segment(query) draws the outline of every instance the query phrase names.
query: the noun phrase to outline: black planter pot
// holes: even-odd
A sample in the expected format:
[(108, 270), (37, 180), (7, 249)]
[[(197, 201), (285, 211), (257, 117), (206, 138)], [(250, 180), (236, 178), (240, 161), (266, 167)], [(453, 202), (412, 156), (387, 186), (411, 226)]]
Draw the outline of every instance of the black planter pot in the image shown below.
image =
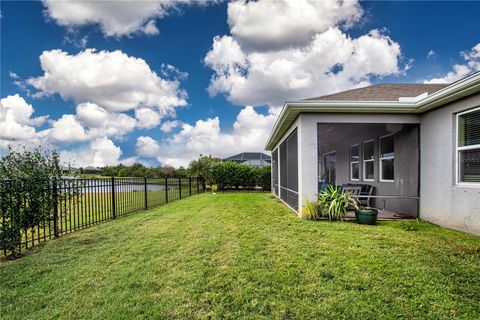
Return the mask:
[(357, 209), (355, 212), (356, 217), (358, 224), (375, 225), (376, 223), (378, 213), (378, 209), (372, 208), (363, 208), (361, 209)]

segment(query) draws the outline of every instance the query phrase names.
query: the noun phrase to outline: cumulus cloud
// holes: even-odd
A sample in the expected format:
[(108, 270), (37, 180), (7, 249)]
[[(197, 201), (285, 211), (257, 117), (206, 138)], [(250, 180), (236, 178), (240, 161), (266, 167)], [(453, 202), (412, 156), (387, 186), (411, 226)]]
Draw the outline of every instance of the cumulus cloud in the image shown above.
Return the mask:
[(228, 36), (216, 37), (211, 50), (207, 54), (203, 62), (214, 71), (208, 90), (212, 96), (223, 93), (231, 103), (240, 104), (280, 106), (286, 100), (299, 99), (347, 89), (368, 84), (371, 76), (384, 76), (400, 73), (399, 60), (401, 56), (401, 47), (382, 31), (378, 30), (371, 30), (368, 34), (355, 38), (351, 38), (335, 26), (324, 32), (316, 34), (311, 42), (306, 47), (284, 49), (279, 51), (259, 52), (245, 52), (235, 38)]
[(156, 127), (160, 122), (162, 117), (159, 113), (149, 108), (143, 108), (135, 110), (135, 116), (137, 120), (138, 126), (139, 128), (150, 129)]
[(172, 131), (175, 128), (181, 125), (182, 123), (181, 121), (177, 120), (171, 120), (173, 121), (168, 121), (162, 124), (162, 125), (160, 128), (162, 132), (168, 133)]
[(31, 140), (36, 138), (36, 127), (42, 125), (47, 118), (46, 116), (38, 117), (32, 117), (34, 110), (34, 108), (24, 100), (25, 99), (17, 94), (6, 97), (0, 100), (0, 146), (4, 147), (10, 142), (19, 142)]
[(137, 138), (136, 147), (136, 151), (139, 156), (144, 157), (154, 157), (158, 155), (160, 151), (160, 147), (158, 143), (153, 139), (151, 137), (145, 136), (141, 136)]
[(295, 46), (303, 46), (308, 44), (316, 34), (324, 32), (334, 25), (341, 25), (348, 27), (361, 18), (362, 10), (357, 1), (339, 1), (280, 0), (274, 1), (262, 0), (258, 1), (236, 1), (228, 4), (228, 23), (230, 27), (230, 32), (245, 48), (258, 51), (283, 49)]
[(159, 33), (155, 20), (166, 16), (173, 12), (178, 11), (182, 5), (197, 4), (204, 4), (208, 1), (180, 0), (159, 0), (143, 1), (139, 2), (135, 1), (86, 1), (70, 0), (66, 1), (48, 0), (43, 0), (43, 3), (46, 8), (45, 15), (60, 25), (71, 29), (93, 24), (98, 25), (103, 33), (107, 37), (115, 37), (130, 36), (136, 33), (151, 35), (155, 35)]
[(429, 80), (424, 80), (424, 83), (451, 83), (460, 79), (461, 79), (474, 72), (480, 71), (480, 43), (477, 43), (471, 50), (459, 52), (461, 56), (465, 63), (457, 64), (453, 65), (452, 70), (442, 77), (427, 79)]
[(276, 114), (270, 113), (266, 115), (261, 114), (255, 111), (254, 107), (248, 106), (241, 110), (237, 117), (232, 129), (226, 132), (221, 130), (220, 121), (219, 117), (210, 118), (196, 121), (193, 125), (185, 123), (181, 124), (180, 130), (169, 138), (159, 143), (150, 137), (140, 137), (137, 141), (137, 154), (140, 156), (156, 157), (159, 162), (165, 165), (182, 166), (187, 166), (190, 161), (196, 158), (201, 154), (211, 154), (220, 157), (225, 157), (243, 151), (263, 151), (264, 145), (270, 131), (276, 119)]
[(72, 163), (73, 166), (78, 167), (82, 167), (91, 166), (100, 167), (119, 164), (122, 160), (120, 158), (122, 154), (120, 147), (116, 146), (113, 141), (105, 137), (101, 138), (98, 138), (90, 142), (89, 145), (79, 148), (71, 150), (64, 150), (60, 151), (60, 158), (63, 163)]
[(87, 139), (87, 135), (83, 126), (79, 122), (74, 115), (66, 114), (59, 119), (52, 124), (52, 128), (46, 130), (46, 135), (52, 143), (69, 143), (73, 142), (84, 141)]
[(156, 74), (143, 59), (132, 57), (120, 51), (97, 51), (93, 49), (87, 49), (75, 55), (70, 55), (66, 52), (58, 50), (44, 51), (40, 57), (40, 62), (44, 75), (37, 77), (33, 77), (27, 80), (28, 84), (38, 90), (34, 96), (51, 95), (57, 93), (65, 100), (72, 99), (77, 103), (93, 102), (111, 111), (119, 112), (137, 108), (141, 106), (156, 108), (159, 113), (164, 115), (174, 113), (176, 107), (186, 105), (186, 92), (180, 88), (180, 83), (175, 80), (166, 80)]

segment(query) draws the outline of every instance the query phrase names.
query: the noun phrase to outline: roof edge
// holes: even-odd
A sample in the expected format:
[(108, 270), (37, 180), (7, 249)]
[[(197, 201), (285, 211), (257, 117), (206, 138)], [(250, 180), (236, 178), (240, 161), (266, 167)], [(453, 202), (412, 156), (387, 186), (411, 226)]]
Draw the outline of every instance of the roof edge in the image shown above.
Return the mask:
[(265, 145), (265, 150), (271, 151), (279, 139), (276, 139), (279, 134), (281, 126), (289, 114), (294, 111), (298, 113), (306, 112), (327, 113), (422, 113), (442, 106), (447, 103), (454, 101), (466, 96), (480, 91), (480, 71), (454, 82), (446, 87), (435, 92), (421, 100), (414, 102), (384, 101), (346, 101), (324, 100), (310, 100), (286, 101), (274, 125)]

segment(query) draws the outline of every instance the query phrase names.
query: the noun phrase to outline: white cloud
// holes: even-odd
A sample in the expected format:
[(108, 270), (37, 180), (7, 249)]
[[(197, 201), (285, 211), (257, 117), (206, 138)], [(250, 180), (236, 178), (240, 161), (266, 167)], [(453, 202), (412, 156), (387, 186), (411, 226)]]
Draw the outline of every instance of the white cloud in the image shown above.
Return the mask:
[(155, 19), (162, 18), (180, 9), (182, 5), (195, 4), (205, 4), (207, 1), (179, 0), (174, 0), (128, 1), (86, 1), (70, 0), (66, 1), (48, 0), (43, 0), (43, 3), (46, 8), (45, 14), (59, 25), (64, 26), (70, 29), (97, 23), (106, 37), (113, 37), (130, 36), (136, 33), (143, 33), (149, 35), (157, 35), (159, 31), (155, 23)]
[(462, 52), (460, 54), (464, 61), (464, 64), (457, 64), (453, 65), (452, 70), (442, 77), (427, 79), (429, 80), (424, 80), (424, 83), (451, 83), (463, 78), (470, 74), (475, 72), (480, 71), (480, 43), (477, 43), (471, 50)]
[(172, 131), (175, 128), (181, 125), (182, 123), (181, 121), (175, 120), (171, 120), (173, 121), (168, 121), (162, 124), (162, 125), (160, 128), (162, 132), (168, 133)]
[(57, 93), (65, 100), (72, 99), (77, 103), (93, 102), (103, 107), (108, 111), (124, 111), (137, 108), (141, 106), (156, 108), (160, 114), (165, 115), (174, 113), (176, 107), (186, 105), (186, 92), (180, 88), (180, 82), (163, 79), (156, 74), (143, 59), (132, 57), (120, 51), (97, 51), (93, 49), (88, 49), (74, 55), (58, 50), (44, 51), (40, 57), (41, 67), (44, 72), (43, 76), (30, 78), (26, 81), (37, 90), (35, 96), (49, 95)]
[(427, 54), (427, 59), (432, 59), (436, 57), (436, 55), (435, 51), (431, 49)]
[(245, 48), (258, 51), (283, 49), (295, 46), (306, 46), (316, 34), (324, 32), (334, 25), (343, 25), (347, 27), (359, 20), (362, 14), (362, 10), (357, 1), (337, 1), (281, 0), (273, 1), (265, 0), (258, 1), (235, 1), (228, 4), (228, 23), (230, 27), (230, 32)]
[(372, 29), (368, 34), (355, 38), (349, 37), (335, 26), (322, 33), (318, 33), (307, 46), (300, 48), (291, 48), (277, 51), (245, 53), (239, 43), (233, 38), (228, 36), (216, 37), (212, 48), (205, 58), (205, 64), (215, 70), (207, 91), (212, 95), (223, 93), (231, 103), (240, 104), (280, 106), (286, 100), (301, 99), (368, 84), (371, 76), (384, 76), (401, 73), (398, 61), (401, 57), (400, 46), (381, 31)]
[(74, 115), (65, 114), (58, 120), (53, 122), (50, 129), (45, 130), (47, 139), (53, 143), (69, 143), (73, 142), (84, 141), (87, 139), (87, 135), (83, 126), (79, 122)]
[(94, 140), (88, 145), (77, 149), (60, 151), (60, 158), (63, 163), (72, 163), (73, 166), (78, 167), (82, 167), (91, 166), (100, 167), (119, 164), (122, 160), (120, 158), (122, 154), (120, 147), (116, 146), (111, 139), (105, 138), (98, 138)]
[(154, 157), (158, 155), (160, 151), (160, 147), (156, 141), (150, 137), (146, 136), (141, 136), (137, 138), (136, 147), (136, 151), (139, 156), (144, 157)]
[(34, 108), (24, 100), (25, 99), (17, 94), (6, 97), (0, 100), (0, 146), (5, 147), (10, 142), (19, 142), (29, 140), (36, 138), (36, 131), (35, 127), (43, 124), (47, 117), (45, 116), (32, 118)]
[(109, 115), (107, 111), (103, 108), (93, 103), (88, 102), (86, 103), (82, 103), (76, 106), (76, 113), (79, 120), (86, 125), (94, 127), (99, 127), (103, 125), (107, 120)]
[[(226, 131), (222, 131), (220, 125), (220, 119), (216, 117), (203, 120), (199, 120), (193, 125), (183, 123), (179, 132), (175, 133), (171, 137), (160, 143), (156, 142), (149, 137), (142, 137), (137, 140), (137, 151), (139, 156), (147, 154), (150, 157), (156, 156), (157, 160), (164, 165), (183, 166), (187, 166), (190, 161), (197, 158), (201, 154), (211, 154), (220, 157), (225, 157), (239, 152), (256, 151), (263, 151), (265, 142), (272, 127), (276, 119), (276, 115), (271, 113), (264, 115), (256, 112), (253, 107), (247, 106), (240, 111), (233, 126), (232, 130)], [(138, 149), (139, 145), (142, 145), (141, 154)]]
[(135, 116), (137, 120), (137, 124), (139, 128), (150, 129), (155, 127), (160, 124), (161, 119), (162, 117), (155, 111), (149, 108), (143, 108), (135, 110)]

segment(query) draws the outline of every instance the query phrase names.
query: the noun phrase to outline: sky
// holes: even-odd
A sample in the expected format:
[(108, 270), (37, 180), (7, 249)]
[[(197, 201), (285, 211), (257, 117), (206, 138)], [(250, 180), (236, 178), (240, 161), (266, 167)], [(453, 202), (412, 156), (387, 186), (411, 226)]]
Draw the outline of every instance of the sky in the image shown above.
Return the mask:
[(49, 1), (0, 1), (0, 81), (0, 154), (5, 154), (9, 146), (43, 147), (58, 150), (63, 162), (78, 167), (141, 163), (150, 166), (164, 165), (183, 166), (203, 154), (225, 157), (242, 152), (261, 152), (284, 102), (327, 94), (377, 83), (450, 83), (480, 69), (480, 2), (348, 1), (267, 0), (251, 1), (207, 1), (177, 0), (122, 2)]

